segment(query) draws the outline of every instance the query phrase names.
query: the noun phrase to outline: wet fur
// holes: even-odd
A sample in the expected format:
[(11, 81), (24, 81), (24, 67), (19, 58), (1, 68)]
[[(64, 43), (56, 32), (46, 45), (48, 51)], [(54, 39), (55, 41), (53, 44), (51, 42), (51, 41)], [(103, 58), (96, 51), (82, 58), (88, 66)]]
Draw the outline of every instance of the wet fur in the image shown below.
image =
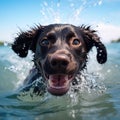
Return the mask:
[[(15, 53), (16, 53), (21, 57), (26, 57), (28, 53), (29, 49), (30, 50), (34, 53), (34, 57), (33, 60), (35, 64), (34, 63), (34, 67), (30, 72), (30, 73), (24, 82), (24, 84), (29, 84), (31, 83), (39, 77), (41, 76), (41, 73), (39, 73), (40, 70), (36, 64), (35, 59), (36, 56), (39, 57), (39, 55), (36, 55), (36, 50), (38, 51), (37, 47), (38, 43), (38, 38), (40, 38), (42, 32), (47, 31), (49, 30), (46, 28), (49, 28), (48, 26), (43, 26), (39, 25), (35, 27), (28, 31), (24, 32), (23, 31), (18, 34), (18, 37), (16, 37), (14, 43), (12, 44), (12, 48)], [(100, 41), (100, 37), (97, 35), (95, 30), (92, 30), (90, 26), (84, 26), (86, 25), (79, 26), (75, 26), (67, 24), (54, 24), (50, 25), (50, 26), (50, 30), (53, 26), (55, 30), (57, 27), (61, 27), (69, 26), (70, 28), (75, 27), (76, 29), (77, 30), (73, 32), (81, 33), (80, 34), (85, 44), (86, 50), (85, 54), (80, 54), (81, 58), (83, 57), (86, 60), (82, 61), (84, 62), (84, 64), (80, 70), (83, 70), (86, 66), (87, 60), (87, 56), (90, 50), (95, 46), (97, 50), (97, 53), (96, 58), (98, 62), (98, 63), (102, 64), (106, 62), (107, 60), (107, 53), (106, 48), (102, 42)], [(35, 91), (40, 91), (36, 89)]]

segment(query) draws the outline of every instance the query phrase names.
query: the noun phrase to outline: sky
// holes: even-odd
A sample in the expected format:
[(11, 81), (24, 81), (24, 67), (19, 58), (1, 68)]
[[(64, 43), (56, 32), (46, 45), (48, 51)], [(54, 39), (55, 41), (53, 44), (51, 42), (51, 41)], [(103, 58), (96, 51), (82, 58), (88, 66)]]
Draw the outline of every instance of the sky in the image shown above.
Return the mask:
[(30, 28), (35, 26), (37, 24), (46, 25), (56, 23), (68, 23), (73, 24), (79, 26), (83, 24), (92, 26), (92, 28), (98, 31), (98, 35), (101, 37), (101, 41), (105, 42), (109, 42), (111, 40), (120, 38), (120, 0), (0, 0), (0, 41), (2, 41), (13, 42), (18, 32), (21, 30), (25, 31), (30, 29)]

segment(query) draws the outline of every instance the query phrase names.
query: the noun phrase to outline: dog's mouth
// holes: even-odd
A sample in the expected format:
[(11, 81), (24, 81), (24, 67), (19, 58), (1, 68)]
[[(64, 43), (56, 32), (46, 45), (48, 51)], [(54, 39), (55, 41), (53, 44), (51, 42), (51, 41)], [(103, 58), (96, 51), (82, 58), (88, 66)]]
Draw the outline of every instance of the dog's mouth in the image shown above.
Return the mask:
[(68, 91), (70, 86), (70, 82), (73, 80), (74, 76), (74, 75), (60, 74), (53, 74), (51, 75), (45, 74), (45, 78), (47, 82), (47, 86), (48, 92), (49, 92), (54, 95), (59, 96), (64, 95), (64, 94), (68, 92), (66, 91)]

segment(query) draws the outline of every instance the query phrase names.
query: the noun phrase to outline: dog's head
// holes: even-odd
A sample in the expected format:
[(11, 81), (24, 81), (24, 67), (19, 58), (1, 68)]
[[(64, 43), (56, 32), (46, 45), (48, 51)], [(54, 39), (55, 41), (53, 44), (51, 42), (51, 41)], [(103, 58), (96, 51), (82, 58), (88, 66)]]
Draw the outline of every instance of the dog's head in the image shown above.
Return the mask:
[(100, 39), (96, 33), (95, 35), (95, 31), (90, 29), (90, 27), (80, 26), (82, 27), (77, 27), (72, 25), (66, 24), (51, 24), (53, 25), (43, 26), (39, 26), (35, 28), (30, 31), (20, 33), (20, 34), (16, 39), (12, 46), (12, 49), (21, 57), (26, 57), (28, 52), (28, 50), (32, 50), (35, 53), (34, 58), (35, 64), (40, 73), (41, 73), (47, 84), (47, 88), (50, 93), (54, 95), (62, 95), (66, 93), (69, 90), (70, 84), (74, 79), (78, 71), (82, 70), (86, 65), (87, 59), (87, 55), (90, 50), (94, 45), (97, 49), (97, 61), (101, 64), (106, 62), (107, 58), (107, 54), (105, 46), (101, 43)]

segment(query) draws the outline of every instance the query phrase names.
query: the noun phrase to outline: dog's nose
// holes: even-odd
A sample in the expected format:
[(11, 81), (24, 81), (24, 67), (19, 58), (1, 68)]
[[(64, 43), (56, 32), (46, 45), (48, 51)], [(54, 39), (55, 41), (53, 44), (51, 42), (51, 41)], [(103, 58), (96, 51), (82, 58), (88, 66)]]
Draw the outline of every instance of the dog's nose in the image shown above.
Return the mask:
[(50, 63), (52, 68), (57, 70), (58, 69), (65, 69), (68, 65), (70, 61), (69, 57), (66, 55), (53, 55), (51, 58)]

